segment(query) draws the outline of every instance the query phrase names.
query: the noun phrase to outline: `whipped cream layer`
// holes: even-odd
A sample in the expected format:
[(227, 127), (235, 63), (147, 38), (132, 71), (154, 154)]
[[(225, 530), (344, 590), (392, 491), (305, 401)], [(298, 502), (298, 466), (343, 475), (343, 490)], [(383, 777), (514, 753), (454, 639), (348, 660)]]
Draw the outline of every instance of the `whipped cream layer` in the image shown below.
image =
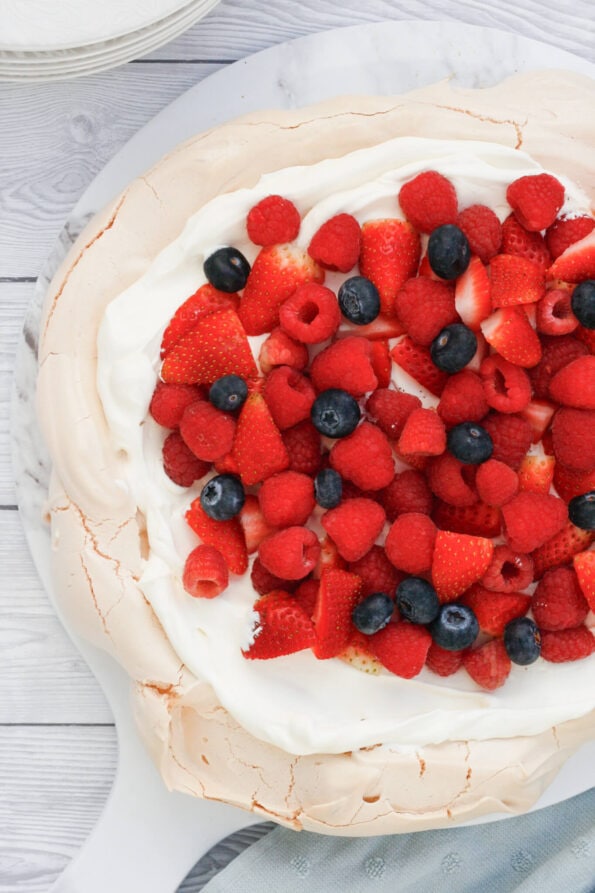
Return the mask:
[[(231, 576), (228, 589), (214, 600), (192, 599), (181, 584), (184, 561), (198, 540), (183, 518), (190, 503), (200, 492), (201, 483), (188, 490), (176, 486), (163, 471), (161, 449), (166, 433), (146, 414), (160, 367), (159, 351), (163, 330), (179, 305), (205, 281), (203, 262), (218, 246), (235, 245), (252, 263), (258, 250), (247, 238), (244, 222), (249, 209), (264, 196), (277, 192), (294, 201), (303, 218), (297, 243), (305, 249), (321, 224), (336, 213), (351, 212), (361, 224), (370, 219), (403, 216), (396, 197), (401, 184), (423, 170), (434, 168), (449, 178), (456, 189), (461, 209), (476, 202), (490, 205), (502, 220), (510, 213), (505, 196), (508, 183), (521, 176), (544, 170), (525, 153), (492, 143), (400, 138), (338, 158), (264, 175), (255, 187), (220, 195), (191, 217), (180, 236), (159, 254), (143, 276), (109, 304), (98, 336), (98, 388), (115, 449), (125, 460), (121, 486), (130, 492), (146, 520), (150, 554), (139, 583), (179, 657), (197, 677), (211, 683), (221, 704), (253, 735), (294, 754), (339, 753), (384, 742), (404, 748), (449, 741), (534, 735), (564, 721), (584, 715), (595, 707), (595, 658), (559, 665), (540, 660), (528, 667), (514, 666), (504, 687), (491, 694), (480, 689), (463, 670), (445, 680), (425, 670), (413, 680), (405, 680), (383, 671), (377, 675), (365, 675), (339, 659), (319, 661), (308, 651), (266, 661), (246, 661), (241, 652), (253, 638), (255, 594), (248, 577)], [(569, 181), (559, 176), (566, 189), (566, 201), (561, 213), (590, 213), (589, 199)], [(393, 380), (393, 384), (421, 393), (405, 374)], [(326, 284), (335, 289), (346, 276), (327, 274)], [(262, 339), (250, 339), (256, 357)]]

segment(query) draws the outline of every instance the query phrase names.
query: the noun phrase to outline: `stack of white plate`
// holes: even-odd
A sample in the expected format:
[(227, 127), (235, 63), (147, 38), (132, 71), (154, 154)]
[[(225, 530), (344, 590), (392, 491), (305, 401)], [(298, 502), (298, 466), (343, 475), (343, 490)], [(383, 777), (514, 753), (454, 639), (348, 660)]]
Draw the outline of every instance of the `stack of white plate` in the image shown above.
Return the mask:
[(175, 38), (208, 13), (220, 0), (52, 0), (0, 0), (0, 81), (33, 82), (64, 79), (99, 72), (142, 56)]

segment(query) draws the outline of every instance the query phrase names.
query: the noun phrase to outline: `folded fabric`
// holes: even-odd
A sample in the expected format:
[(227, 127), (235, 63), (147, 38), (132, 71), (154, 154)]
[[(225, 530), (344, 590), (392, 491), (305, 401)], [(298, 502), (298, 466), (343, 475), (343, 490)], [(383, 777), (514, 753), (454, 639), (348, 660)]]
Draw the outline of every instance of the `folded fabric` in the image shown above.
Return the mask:
[(276, 828), (250, 845), (201, 889), (204, 893), (305, 893), (426, 893), (442, 889), (450, 893), (573, 893), (595, 893), (595, 787), (586, 792), (556, 805), (522, 816), (470, 827), (372, 838), (340, 838)]

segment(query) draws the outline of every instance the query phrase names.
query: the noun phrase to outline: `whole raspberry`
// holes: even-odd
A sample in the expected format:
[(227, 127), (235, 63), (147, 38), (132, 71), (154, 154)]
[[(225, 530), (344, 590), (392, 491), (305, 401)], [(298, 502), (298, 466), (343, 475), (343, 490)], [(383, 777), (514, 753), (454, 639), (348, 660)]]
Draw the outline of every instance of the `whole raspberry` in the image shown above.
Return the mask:
[(501, 639), (494, 639), (477, 648), (466, 653), (463, 658), (463, 666), (474, 681), (484, 689), (491, 691), (501, 687), (505, 682), (511, 670), (511, 662)]
[(533, 581), (533, 561), (530, 556), (522, 552), (516, 552), (504, 543), (495, 546), (491, 564), (481, 579), (481, 584), (485, 589), (489, 589), (494, 592), (517, 592), (528, 587)]
[(591, 217), (586, 215), (574, 218), (564, 217), (557, 218), (554, 222), (548, 229), (545, 237), (547, 245), (553, 259), (557, 259), (569, 246), (589, 235), (595, 227), (595, 220)]
[(431, 491), (441, 500), (455, 506), (470, 506), (478, 501), (478, 496), (474, 482), (476, 471), (474, 467), (461, 462), (452, 455), (447, 452), (432, 461), (429, 466), (428, 473), (428, 481)]
[(583, 623), (589, 611), (589, 606), (580, 589), (575, 571), (569, 567), (559, 567), (547, 571), (540, 581), (534, 593), (531, 606), (534, 619), (541, 630), (553, 631), (574, 628)]
[(320, 469), (322, 460), (321, 443), (321, 436), (309, 419), (305, 420), (282, 432), (282, 438), (290, 460), (289, 466), (291, 470), (313, 475)]
[(416, 575), (424, 574), (431, 569), (434, 544), (436, 536), (436, 527), (428, 515), (416, 513), (401, 514), (393, 523), (386, 538), (385, 547), (387, 556), (395, 567), (409, 574)]
[(446, 448), (446, 433), (443, 421), (434, 410), (423, 408), (417, 408), (408, 417), (398, 442), (399, 452), (404, 455), (437, 456), (444, 452)]
[(484, 205), (478, 204), (468, 207), (459, 213), (455, 224), (463, 231), (467, 238), (472, 253), (477, 255), (485, 264), (499, 252), (502, 242), (502, 229), (499, 219), (492, 209)]
[(398, 676), (405, 678), (413, 678), (420, 673), (425, 663), (432, 639), (425, 627), (409, 623), (405, 621), (390, 623), (370, 638), (370, 649), (386, 669)]
[(519, 488), (519, 478), (511, 467), (493, 458), (478, 467), (475, 478), (475, 484), (480, 500), (490, 505), (501, 506), (515, 496)]
[(384, 549), (378, 545), (373, 545), (369, 551), (359, 560), (349, 563), (348, 568), (350, 572), (359, 576), (362, 581), (362, 598), (375, 592), (383, 592), (393, 596), (398, 585), (404, 577), (389, 560)]
[(476, 373), (470, 370), (465, 369), (448, 377), (441, 395), (437, 410), (445, 425), (450, 427), (466, 421), (480, 421), (488, 412), (489, 408), (481, 379)]
[(296, 370), (288, 366), (280, 366), (272, 369), (265, 382), (263, 395), (273, 419), (280, 430), (290, 428), (302, 421), (309, 418), (311, 408), (316, 396), (315, 390), (310, 380)]
[(287, 527), (304, 525), (314, 509), (315, 505), (313, 481), (308, 475), (293, 471), (284, 471), (271, 476), (264, 481), (258, 493), (260, 505), (265, 521), (273, 527)]
[(188, 556), (185, 563), (182, 580), (184, 588), (189, 595), (196, 598), (213, 598), (220, 594), (228, 585), (229, 577), (227, 565), (221, 553), (214, 547), (202, 544), (196, 547)]
[(503, 414), (491, 411), (482, 421), (482, 426), (489, 434), (493, 443), (492, 458), (510, 465), (513, 469), (518, 469), (527, 451), (531, 445), (533, 436), (531, 427), (524, 417), (513, 414)]
[(389, 521), (394, 521), (399, 514), (412, 512), (417, 513), (430, 514), (433, 507), (433, 496), (425, 477), (421, 472), (413, 469), (408, 469), (397, 474), (389, 484), (379, 495), (381, 502), (384, 507)]
[(555, 414), (552, 425), (553, 450), (557, 461), (568, 468), (578, 471), (587, 472), (595, 469), (595, 410), (585, 410), (563, 407)]
[(565, 289), (553, 288), (548, 290), (542, 298), (536, 303), (536, 330), (542, 334), (558, 336), (571, 333), (577, 329), (578, 321), (574, 315), (571, 303), (572, 293)]
[(279, 320), (281, 327), (286, 333), (299, 342), (306, 344), (312, 344), (319, 343), (328, 339), (335, 333), (341, 321), (341, 314), (335, 293), (327, 287), (317, 283), (311, 282), (300, 285), (282, 304), (279, 310)]
[(321, 266), (326, 269), (339, 271), (345, 273), (350, 271), (358, 261), (361, 244), (361, 232), (359, 224), (353, 216), (345, 213), (341, 213), (327, 220), (315, 233), (308, 248), (309, 255)]
[(194, 385), (170, 384), (158, 381), (150, 403), (149, 410), (151, 415), (158, 424), (166, 428), (174, 429), (178, 428), (185, 409), (191, 404), (202, 398), (201, 390)]
[(311, 378), (318, 392), (334, 388), (342, 389), (357, 398), (377, 388), (378, 380), (373, 368), (371, 344), (366, 338), (355, 336), (348, 336), (333, 343), (319, 353), (314, 359), (311, 365)]
[(255, 591), (260, 595), (264, 595), (279, 589), (290, 592), (294, 591), (297, 584), (294, 580), (291, 581), (280, 578), (269, 572), (264, 566), (257, 556), (252, 565), (250, 576), (252, 585)]
[(294, 204), (289, 200), (279, 195), (270, 195), (258, 202), (247, 214), (246, 226), (249, 237), (254, 244), (262, 246), (269, 246), (279, 243), (284, 243), (292, 241), (297, 237), (300, 227), (300, 215)]
[(483, 359), (480, 369), (480, 374), (486, 399), (491, 408), (503, 413), (519, 413), (527, 407), (531, 397), (531, 381), (526, 371), (522, 368), (511, 363), (496, 353)]
[(436, 228), (445, 224), (454, 224), (457, 218), (458, 206), (456, 192), (451, 182), (436, 171), (429, 170), (419, 174), (402, 186), (399, 192), (398, 199), (403, 212), (411, 224), (421, 232), (429, 234)]
[(364, 421), (348, 436), (336, 441), (331, 450), (329, 459), (331, 467), (343, 477), (363, 490), (379, 490), (387, 486), (394, 476), (394, 462), (390, 444), (385, 434), (372, 423)]
[(524, 491), (519, 493), (501, 509), (506, 539), (512, 550), (527, 554), (542, 545), (555, 535), (566, 525), (568, 517), (567, 508), (564, 502), (554, 495)]
[(590, 630), (585, 625), (570, 629), (550, 632), (546, 631), (542, 632), (541, 657), (547, 661), (556, 663), (579, 660), (589, 656), (595, 651), (595, 638)]
[(205, 475), (211, 467), (210, 463), (197, 458), (184, 441), (178, 432), (172, 431), (163, 443), (163, 462), (165, 472), (172, 481), (182, 487), (188, 487)]
[(417, 344), (428, 346), (445, 326), (458, 321), (453, 291), (447, 284), (424, 277), (419, 276), (407, 281), (397, 293), (394, 306), (399, 321), (412, 340)]
[(552, 379), (550, 385), (550, 395), (553, 400), (563, 405), (584, 409), (595, 409), (595, 356), (589, 355), (577, 359), (557, 373)]
[(421, 400), (412, 394), (390, 388), (378, 388), (370, 396), (366, 402), (366, 411), (370, 418), (374, 420), (379, 428), (391, 439), (398, 440), (408, 416), (413, 410), (421, 407)]
[(533, 386), (535, 398), (549, 398), (549, 384), (554, 375), (561, 369), (576, 359), (589, 353), (588, 346), (570, 335), (542, 339), (543, 347), (542, 359), (529, 373)]
[(187, 407), (183, 414), (180, 424), (180, 433), (187, 445), (198, 458), (207, 461), (215, 461), (230, 452), (234, 439), (236, 423), (232, 416), (215, 408), (208, 401), (198, 401)]
[(276, 327), (261, 345), (258, 360), (261, 369), (264, 374), (268, 374), (275, 366), (288, 366), (300, 371), (306, 368), (309, 362), (308, 348), (303, 344), (293, 339), (280, 327)]
[(314, 568), (320, 553), (320, 545), (315, 533), (306, 527), (298, 526), (292, 526), (268, 536), (261, 544), (258, 553), (261, 562), (269, 572), (283, 579), (292, 580), (300, 580), (307, 576)]
[(506, 193), (507, 200), (512, 208), (519, 223), (526, 229), (530, 231), (542, 231), (552, 225), (564, 201), (564, 187), (556, 178), (549, 174), (539, 174), (520, 177), (508, 186)]
[(454, 651), (446, 650), (432, 641), (426, 657), (426, 665), (428, 669), (439, 676), (446, 677), (452, 675), (459, 670), (462, 665), (463, 655), (463, 651)]
[(381, 506), (371, 499), (360, 497), (343, 501), (339, 506), (326, 512), (322, 517), (321, 522), (323, 527), (335, 543), (340, 555), (349, 562), (357, 561), (365, 555), (374, 544), (385, 523), (385, 513)]

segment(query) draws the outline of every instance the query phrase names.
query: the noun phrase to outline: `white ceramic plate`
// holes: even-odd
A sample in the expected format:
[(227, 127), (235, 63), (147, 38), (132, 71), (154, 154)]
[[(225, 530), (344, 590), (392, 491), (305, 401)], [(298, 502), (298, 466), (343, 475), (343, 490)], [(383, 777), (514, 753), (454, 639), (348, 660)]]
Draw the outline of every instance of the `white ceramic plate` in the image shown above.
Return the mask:
[[(294, 107), (344, 93), (398, 93), (451, 76), (464, 86), (490, 86), (513, 72), (546, 67), (564, 68), (595, 77), (595, 66), (558, 49), (501, 32), (453, 23), (411, 22), (386, 22), (340, 29), (303, 38), (271, 48), (232, 65), (196, 85), (159, 114), (119, 152), (90, 185), (72, 213), (38, 283), (37, 295), (27, 318), (17, 361), (13, 421), (15, 473), (19, 503), (29, 544), (43, 583), (52, 598), (48, 531), (40, 522), (49, 473), (49, 462), (36, 425), (33, 400), (37, 367), (35, 353), (41, 301), (53, 272), (87, 221), (139, 174), (187, 137), (244, 113), (268, 107)], [(138, 739), (129, 713), (127, 677), (115, 663), (71, 633), (73, 640), (102, 685), (115, 715), (120, 749), (118, 773), (105, 812), (81, 852), (55, 887), (53, 893), (122, 893), (142, 889), (144, 893), (171, 891), (209, 846), (237, 828), (255, 821), (255, 817), (226, 806), (166, 792)], [(595, 784), (595, 743), (585, 746), (569, 761), (534, 809), (542, 808), (577, 794)], [(508, 816), (492, 816), (482, 821), (492, 821)], [(68, 631), (68, 618), (61, 619)]]
[(208, 14), (220, 0), (195, 0), (189, 6), (153, 26), (122, 40), (109, 41), (100, 45), (92, 45), (76, 51), (60, 50), (53, 54), (0, 52), (0, 81), (33, 83), (37, 82), (62, 79), (100, 72), (140, 57), (172, 40)]

